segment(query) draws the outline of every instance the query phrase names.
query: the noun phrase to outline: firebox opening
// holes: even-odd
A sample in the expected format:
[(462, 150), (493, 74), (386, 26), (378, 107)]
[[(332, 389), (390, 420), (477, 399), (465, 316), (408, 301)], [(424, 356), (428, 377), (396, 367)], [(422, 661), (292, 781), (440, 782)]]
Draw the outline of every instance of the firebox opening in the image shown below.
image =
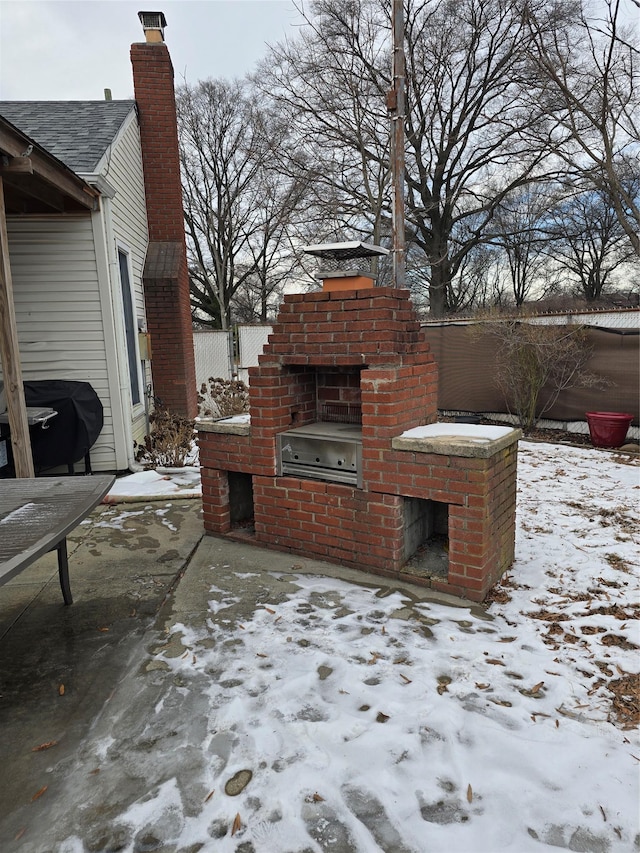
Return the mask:
[(361, 369), (350, 367), (317, 370), (315, 375), (316, 383), (316, 390), (317, 420), (323, 422), (332, 422), (358, 424), (362, 424), (361, 403)]
[(404, 534), (405, 564), (402, 571), (415, 576), (424, 577), (437, 577), (446, 578), (448, 573), (448, 505), (437, 501), (406, 497), (404, 501)]
[(253, 522), (254, 514), (253, 482), (251, 474), (235, 472), (227, 472), (228, 481), (230, 518), (231, 526), (237, 528), (250, 528)]

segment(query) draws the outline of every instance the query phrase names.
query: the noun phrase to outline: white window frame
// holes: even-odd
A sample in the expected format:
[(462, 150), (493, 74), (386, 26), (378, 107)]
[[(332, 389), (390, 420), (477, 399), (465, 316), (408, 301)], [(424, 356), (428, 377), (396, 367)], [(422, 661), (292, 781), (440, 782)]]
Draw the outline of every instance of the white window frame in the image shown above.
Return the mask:
[[(122, 323), (124, 344), (126, 348), (127, 366), (126, 374), (129, 380), (129, 387), (130, 399), (134, 410), (138, 407), (143, 407), (144, 403), (145, 385), (138, 343), (138, 323), (131, 257), (131, 252), (128, 246), (117, 239), (116, 244), (116, 256), (122, 304)], [(126, 259), (126, 267), (128, 282), (128, 288), (122, 278), (121, 258)], [(134, 364), (138, 396), (138, 400), (134, 400), (133, 369)], [(128, 318), (127, 308), (131, 312)]]

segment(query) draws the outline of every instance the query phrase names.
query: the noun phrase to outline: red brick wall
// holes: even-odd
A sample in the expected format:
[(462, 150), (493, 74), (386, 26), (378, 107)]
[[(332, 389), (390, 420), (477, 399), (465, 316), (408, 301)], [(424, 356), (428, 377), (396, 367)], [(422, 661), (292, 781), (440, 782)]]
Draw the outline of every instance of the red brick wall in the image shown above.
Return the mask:
[(155, 394), (168, 409), (192, 418), (197, 414), (197, 396), (189, 288), (184, 228), (173, 70), (169, 53), (165, 45), (141, 43), (131, 46), (135, 98), (138, 106), (150, 244), (176, 244), (179, 248), (179, 264), (171, 278), (146, 276), (144, 282), (148, 328), (152, 342), (152, 370)]
[(402, 499), (394, 496), (373, 494), (345, 485), (286, 477), (271, 478), (256, 476), (254, 482), (255, 535), (257, 543), (303, 555), (308, 555), (358, 568), (370, 568), (387, 576), (396, 577), (403, 560), (403, 524)]
[(173, 69), (168, 49), (164, 44), (132, 43), (130, 55), (133, 69), (134, 95), (138, 106), (149, 223), (149, 238), (151, 242), (184, 242), (184, 230)]

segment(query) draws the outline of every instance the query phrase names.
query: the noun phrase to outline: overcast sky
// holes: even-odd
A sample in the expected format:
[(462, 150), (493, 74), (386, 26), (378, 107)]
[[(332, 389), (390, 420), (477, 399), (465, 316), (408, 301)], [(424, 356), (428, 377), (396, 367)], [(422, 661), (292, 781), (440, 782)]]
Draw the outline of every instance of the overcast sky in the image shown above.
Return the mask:
[(242, 76), (253, 69), (257, 61), (266, 54), (266, 44), (281, 40), (286, 33), (294, 35), (299, 17), (291, 0), (132, 0), (0, 0), (0, 100), (103, 100), (105, 87), (111, 89), (114, 100), (133, 98), (133, 88), (129, 51), (131, 43), (145, 40), (137, 14), (140, 9), (164, 12), (167, 22), (165, 38), (173, 62), (177, 86), (185, 77), (189, 84), (210, 77)]

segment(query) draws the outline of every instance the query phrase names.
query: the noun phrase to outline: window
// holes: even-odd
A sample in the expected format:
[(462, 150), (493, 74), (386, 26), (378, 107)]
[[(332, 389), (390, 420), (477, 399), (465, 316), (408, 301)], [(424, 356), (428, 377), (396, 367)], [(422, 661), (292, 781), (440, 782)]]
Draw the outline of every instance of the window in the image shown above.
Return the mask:
[(124, 315), (126, 341), (132, 401), (134, 405), (141, 402), (139, 373), (138, 369), (136, 343), (137, 325), (135, 321), (129, 273), (128, 256), (124, 251), (118, 248), (118, 256)]

